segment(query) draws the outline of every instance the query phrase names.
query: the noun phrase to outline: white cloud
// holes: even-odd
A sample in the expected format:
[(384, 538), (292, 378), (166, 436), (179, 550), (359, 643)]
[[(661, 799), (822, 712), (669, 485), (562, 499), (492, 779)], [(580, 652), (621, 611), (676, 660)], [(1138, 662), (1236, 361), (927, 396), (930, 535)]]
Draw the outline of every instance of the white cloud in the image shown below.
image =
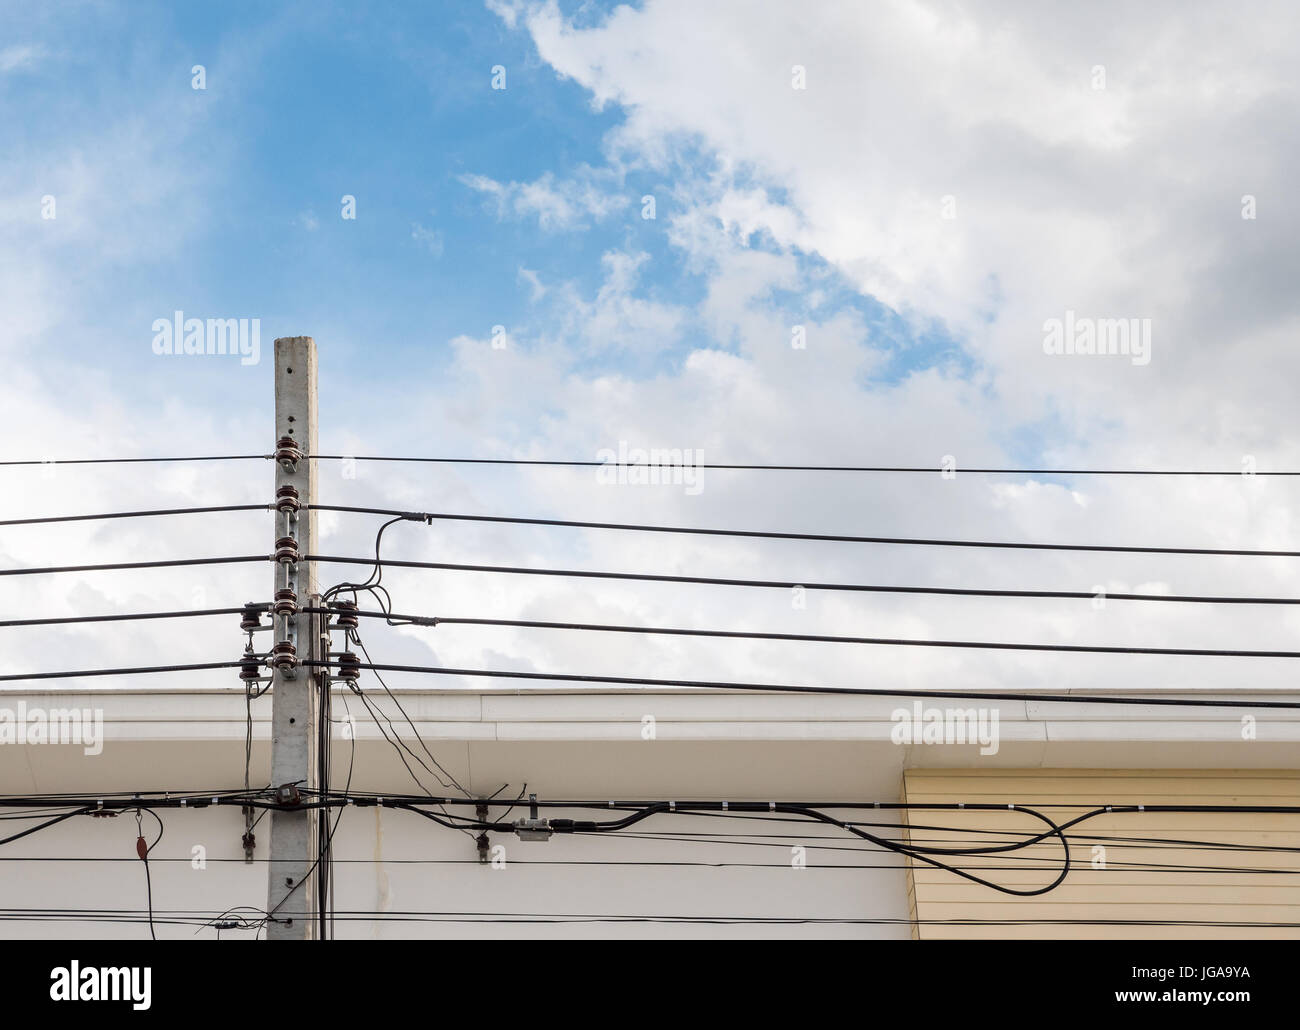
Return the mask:
[(542, 229), (568, 229), (585, 227), (585, 219), (601, 220), (628, 206), (631, 199), (614, 192), (606, 177), (583, 175), (562, 180), (548, 171), (535, 181), (502, 183), (482, 175), (468, 174), (460, 176), (460, 182), (493, 200), (498, 218), (536, 218)]
[[(1266, 366), (1290, 382), (1300, 373), (1300, 352), (1282, 344), (1300, 325), (1293, 289), (1275, 270), (1291, 265), (1300, 214), (1286, 199), (1300, 141), (1291, 129), (1300, 113), (1292, 84), (1299, 11), (1281, 3), (1243, 12), (1227, 4), (1066, 8), (897, 1), (868, 6), (850, 2), (797, 6), (650, 0), (639, 8), (620, 7), (596, 27), (575, 28), (553, 3), (528, 5), (522, 19), (545, 61), (589, 90), (596, 105), (623, 107), (627, 120), (608, 139), (619, 168), (649, 164), (680, 179), (693, 176), (686, 155), (700, 151), (716, 163), (710, 177), (679, 184), (703, 211), (745, 236), (764, 232), (780, 246), (823, 256), (864, 292), (921, 321), (940, 318), (994, 374), (1008, 425), (1054, 413), (1074, 435), (1092, 437), (1118, 455), (1176, 454), (1193, 463), (1209, 451), (1234, 461), (1243, 450), (1285, 456), (1300, 440), (1286, 415), (1290, 397), (1260, 380)], [(1149, 368), (1050, 358), (1042, 353), (1042, 323), (1070, 309), (1097, 317), (1151, 317), (1154, 358)], [(1251, 192), (1270, 208), (1254, 222), (1240, 219), (1241, 196)], [(807, 89), (791, 89), (791, 67), (806, 67)], [(943, 218), (942, 199), (955, 200), (956, 218)], [(1092, 88), (1097, 65), (1105, 68), (1105, 89)]]
[(0, 73), (8, 73), (18, 71), (25, 71), (34, 67), (47, 57), (47, 52), (43, 47), (31, 44), (14, 44), (0, 50)]
[(434, 257), (441, 257), (444, 250), (444, 242), (442, 234), (435, 230), (428, 229), (419, 223), (412, 223), (411, 238)]

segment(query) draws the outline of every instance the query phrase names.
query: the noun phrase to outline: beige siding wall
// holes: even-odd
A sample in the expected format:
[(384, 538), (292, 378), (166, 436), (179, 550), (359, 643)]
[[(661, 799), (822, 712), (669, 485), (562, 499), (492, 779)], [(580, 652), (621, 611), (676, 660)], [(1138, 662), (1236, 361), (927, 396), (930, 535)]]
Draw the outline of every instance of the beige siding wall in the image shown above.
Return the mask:
[[(1068, 831), (1073, 866), (1065, 881), (1052, 892), (1035, 897), (1011, 897), (914, 860), (909, 871), (909, 895), (918, 938), (1300, 938), (1298, 927), (1125, 925), (1146, 920), (1300, 924), (1300, 814), (1166, 813), (1105, 813)], [(1300, 771), (1046, 770), (915, 770), (905, 773), (904, 794), (907, 803), (1027, 804), (1060, 823), (1099, 805), (1300, 805)], [(1027, 814), (1011, 811), (912, 811), (908, 814), (910, 840), (949, 848), (1020, 839), (1047, 828)], [(1060, 841), (1050, 840), (1006, 855), (955, 858), (949, 862), (1003, 885), (1029, 889), (1049, 884), (1061, 867)], [(951, 920), (981, 921), (983, 925), (954, 925)]]

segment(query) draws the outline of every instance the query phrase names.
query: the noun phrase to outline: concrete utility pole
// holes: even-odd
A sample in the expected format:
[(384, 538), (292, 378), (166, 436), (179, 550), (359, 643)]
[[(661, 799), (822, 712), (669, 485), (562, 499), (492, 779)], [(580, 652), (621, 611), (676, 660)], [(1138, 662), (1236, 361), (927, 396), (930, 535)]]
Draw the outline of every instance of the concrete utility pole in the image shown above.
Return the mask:
[[(273, 702), (271, 784), (283, 801), (293, 802), (299, 789), (318, 787), (317, 740), (322, 669), (301, 667), (298, 662), (320, 660), (321, 644), (315, 617), (297, 610), (319, 602), (315, 564), (301, 558), (316, 551), (316, 512), (298, 509), (316, 503), (316, 462), (305, 456), (317, 451), (317, 365), (315, 344), (311, 336), (275, 339), (276, 526), (272, 664)], [(267, 910), (273, 917), (266, 927), (268, 939), (306, 940), (312, 938), (315, 906), (314, 885), (306, 883), (317, 854), (316, 820), (308, 810), (272, 810)]]

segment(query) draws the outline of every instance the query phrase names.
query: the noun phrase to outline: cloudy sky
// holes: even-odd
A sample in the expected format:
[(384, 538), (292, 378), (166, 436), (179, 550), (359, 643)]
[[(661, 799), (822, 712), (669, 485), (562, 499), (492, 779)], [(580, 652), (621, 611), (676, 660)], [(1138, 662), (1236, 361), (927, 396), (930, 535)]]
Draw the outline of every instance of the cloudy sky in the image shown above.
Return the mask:
[[(454, 512), (849, 534), (1194, 547), (1297, 548), (1293, 481), (1260, 477), (1162, 478), (962, 474), (962, 467), (1297, 469), (1298, 330), (1297, 9), (1283, 4), (787, 3), (650, 1), (634, 6), (494, 1), (480, 5), (2, 3), (0, 46), (0, 457), (17, 460), (270, 451), (273, 338), (311, 334), (319, 349), (323, 452), (593, 460), (604, 447), (691, 448), (712, 463), (957, 465), (957, 476), (705, 471), (702, 488), (600, 484), (593, 470), (435, 465), (323, 464), (322, 502)], [(390, 570), (396, 609), (427, 614), (922, 638), (1270, 649), (1295, 647), (1300, 618), (1287, 608), (809, 593), (801, 610), (788, 592)], [(384, 553), (407, 559), (789, 580), (1150, 593), (1296, 595), (1296, 559), (1011, 552), (680, 537), (444, 523), (393, 527)], [(366, 638), (377, 661), (499, 669), (908, 688), (1289, 687), (1289, 661), (954, 651), (456, 628), (372, 628)], [(273, 470), (260, 463), (0, 468), (0, 518), (270, 500)], [(2, 567), (265, 553), (273, 535), (268, 516), (250, 513), (0, 529)], [(270, 569), (236, 567), (0, 579), (0, 618), (155, 611), (267, 599)], [(230, 660), (243, 647), (235, 619), (0, 631), (0, 663), (9, 671)], [(262, 359), (154, 353), (154, 320), (259, 318)], [(1150, 347), (1142, 354), (1046, 354), (1048, 325), (1135, 319)], [(377, 520), (343, 514), (323, 519), (325, 553), (366, 555)], [(233, 672), (191, 675), (184, 684), (235, 683)]]

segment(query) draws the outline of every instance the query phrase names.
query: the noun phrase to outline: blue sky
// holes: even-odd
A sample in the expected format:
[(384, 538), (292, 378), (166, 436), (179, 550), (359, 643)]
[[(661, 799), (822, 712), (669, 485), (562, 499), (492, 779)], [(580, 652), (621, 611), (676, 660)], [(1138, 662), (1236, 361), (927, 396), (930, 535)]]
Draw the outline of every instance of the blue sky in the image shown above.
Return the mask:
[[(395, 4), (361, 18), (346, 5), (85, 5), (72, 18), (15, 8), (20, 40), (36, 57), (4, 78), (4, 136), (23, 142), (11, 157), (34, 218), (37, 198), (50, 194), (60, 201), (58, 218), (37, 241), (64, 281), (50, 333), (122, 395), (153, 404), (173, 395), (219, 407), (265, 389), (266, 368), (252, 373), (216, 359), (202, 363), (159, 361), (147, 347), (152, 321), (180, 309), (191, 317), (260, 317), (264, 347), (277, 335), (311, 333), (327, 348), (321, 376), (325, 396), (339, 400), (360, 383), (447, 374), (449, 340), (505, 325), (524, 348), (563, 317), (531, 300), (534, 291), (520, 269), (591, 299), (602, 284), (602, 255), (612, 251), (644, 254), (635, 291), (642, 298), (688, 307), (705, 293), (705, 277), (666, 237), (680, 179), (708, 172), (716, 155), (689, 145), (665, 168), (608, 161), (604, 138), (624, 120), (618, 104), (595, 110), (588, 91), (541, 60), (529, 34), (479, 5)], [(850, 286), (814, 254), (802, 255), (832, 290), (820, 310), (855, 310), (881, 328), (880, 346), (892, 355), (878, 376), (891, 382), (917, 366), (956, 358), (955, 341), (932, 324), (913, 337), (907, 323)], [(505, 184), (588, 176), (614, 210), (548, 230), (534, 217), (500, 217), (492, 198), (465, 182), (472, 175)], [(652, 351), (571, 355), (575, 369), (647, 376), (678, 366), (694, 347), (736, 348), (736, 338), (701, 324), (687, 313)], [(93, 197), (78, 198), (69, 164), (96, 171), (102, 149), (133, 134), (148, 144), (115, 151), (111, 175), (142, 191), (121, 203), (111, 186)], [(97, 224), (134, 242), (118, 256), (111, 242), (92, 266), (58, 236), (66, 221)], [(797, 323), (808, 305), (797, 291), (777, 289), (768, 300)], [(644, 195), (656, 196), (657, 219), (641, 218)], [(356, 220), (341, 218), (343, 196), (356, 197)], [(192, 89), (192, 66), (203, 65), (207, 88)], [(776, 248), (760, 231), (747, 243), (756, 250)], [(506, 89), (491, 88), (495, 66), (506, 68)], [(582, 21), (600, 22), (600, 9), (583, 6)]]

